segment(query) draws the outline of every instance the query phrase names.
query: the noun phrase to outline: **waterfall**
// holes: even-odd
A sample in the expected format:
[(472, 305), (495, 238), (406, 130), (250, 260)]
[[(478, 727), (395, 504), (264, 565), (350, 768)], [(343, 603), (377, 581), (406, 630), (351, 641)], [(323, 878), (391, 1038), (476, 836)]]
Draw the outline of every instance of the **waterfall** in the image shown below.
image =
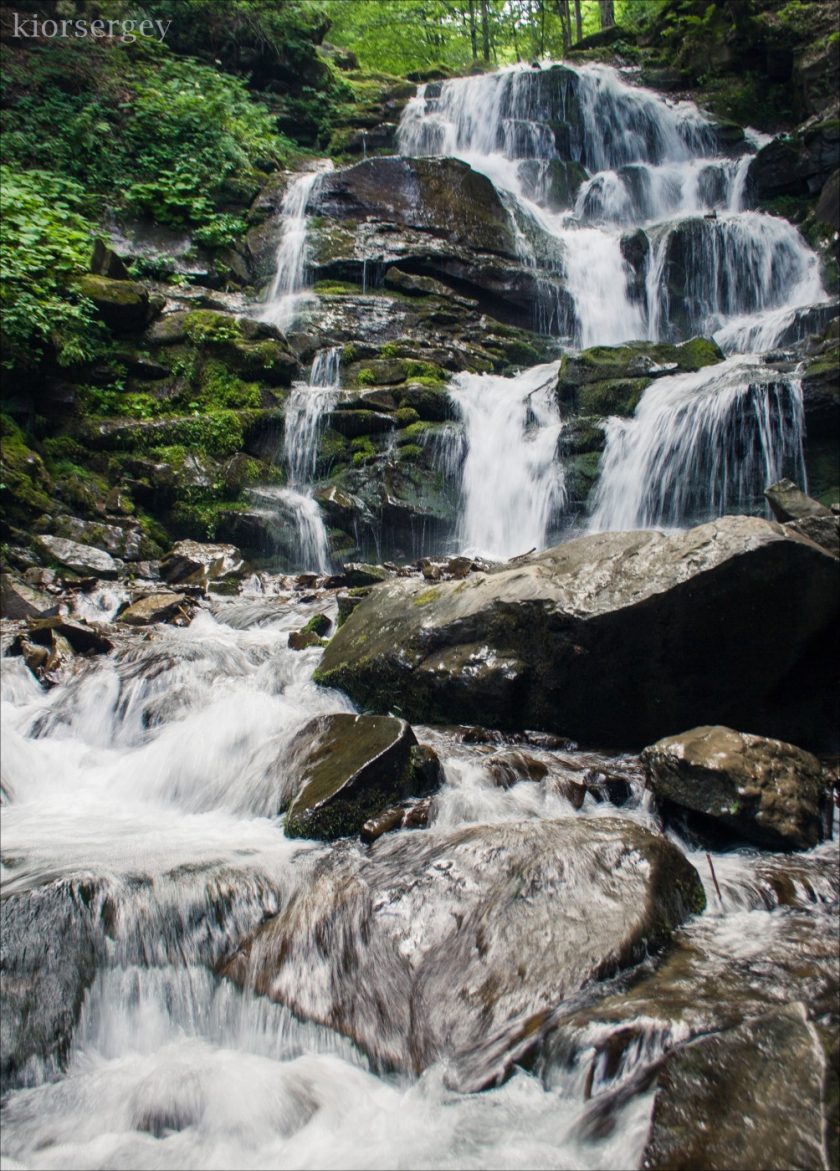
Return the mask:
[(590, 527), (594, 531), (678, 526), (705, 521), (728, 512), (756, 512), (764, 508), (763, 489), (787, 474), (805, 487), (802, 394), (798, 378), (780, 376), (753, 356), (736, 356), (721, 364), (690, 373), (658, 378), (644, 393), (632, 419), (611, 418), (606, 425), (607, 442)]
[(308, 382), (294, 383), (286, 403), (282, 459), (287, 475), (287, 486), (262, 485), (248, 490), (254, 512), (262, 518), (274, 548), (288, 551), (289, 569), (325, 573), (330, 571), (329, 540), (319, 507), (311, 492), (315, 476), (319, 444), (326, 416), (337, 402), (340, 377), (341, 347), (331, 347), (317, 352), (313, 359)]
[(261, 318), (284, 331), (292, 326), (311, 296), (306, 292), (307, 240), (307, 207), (320, 179), (322, 170), (315, 170), (298, 175), (291, 179), (283, 198), (280, 215), (282, 224), (280, 240), (277, 250), (275, 272)]
[[(492, 179), (510, 212), (522, 262), (558, 274), (576, 306), (571, 340), (580, 347), (644, 338), (685, 340), (697, 332), (720, 331), (720, 340), (730, 352), (743, 352), (757, 335), (770, 349), (783, 327), (774, 332), (775, 310), (825, 301), (816, 258), (789, 222), (743, 209), (746, 175), (760, 137), (748, 133), (736, 158), (725, 155), (715, 125), (691, 102), (672, 102), (649, 90), (628, 84), (606, 65), (554, 66), (540, 71), (514, 66), (491, 74), (423, 85), (404, 111), (398, 134), (400, 153), (417, 156), (452, 155)], [(644, 232), (647, 258), (635, 271), (624, 255), (622, 234), (631, 228)], [(569, 331), (566, 315), (539, 308), (540, 325), (563, 337)], [(554, 181), (559, 182), (560, 196), (550, 197)], [(570, 186), (570, 166), (577, 178)]]
[(462, 509), (458, 533), (459, 546), (468, 553), (504, 559), (545, 545), (551, 523), (564, 501), (564, 483), (561, 466), (555, 458), (561, 424), (554, 394), (558, 363), (532, 368), (515, 378), (466, 374), (457, 375), (450, 386), (450, 396), (464, 425), (466, 450), (462, 474)]

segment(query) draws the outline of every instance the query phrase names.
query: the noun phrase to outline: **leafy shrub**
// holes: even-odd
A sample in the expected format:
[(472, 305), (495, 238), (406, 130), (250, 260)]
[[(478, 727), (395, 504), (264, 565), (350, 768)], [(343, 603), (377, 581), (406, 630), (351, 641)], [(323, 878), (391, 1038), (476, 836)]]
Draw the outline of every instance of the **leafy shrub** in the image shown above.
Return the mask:
[(29, 366), (48, 350), (54, 351), (59, 363), (65, 365), (93, 358), (103, 335), (93, 303), (72, 290), (72, 278), (88, 270), (92, 246), (93, 226), (82, 212), (84, 191), (76, 183), (46, 171), (21, 172), (5, 165), (0, 176), (0, 216), (0, 245), (3, 257), (0, 284), (3, 330), (3, 364)]

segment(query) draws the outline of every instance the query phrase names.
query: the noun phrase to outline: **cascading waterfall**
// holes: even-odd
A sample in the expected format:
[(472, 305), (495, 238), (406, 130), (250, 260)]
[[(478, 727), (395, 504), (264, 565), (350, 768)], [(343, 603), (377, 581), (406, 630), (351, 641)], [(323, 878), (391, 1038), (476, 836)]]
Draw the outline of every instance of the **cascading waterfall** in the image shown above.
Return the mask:
[(326, 573), (330, 567), (329, 542), (321, 513), (310, 487), (315, 475), (319, 443), (325, 418), (337, 401), (340, 378), (341, 347), (332, 347), (317, 352), (313, 360), (308, 383), (294, 384), (285, 409), (283, 459), (288, 475), (288, 485), (282, 488), (260, 488), (261, 498), (290, 520), (297, 528), (298, 567), (302, 569)]
[(290, 328), (304, 308), (311, 295), (307, 293), (306, 269), (307, 261), (307, 207), (315, 191), (322, 171), (314, 170), (297, 176), (290, 180), (281, 205), (281, 236), (277, 251), (275, 273), (261, 318), (283, 330)]
[(565, 501), (562, 468), (555, 457), (561, 422), (553, 391), (558, 368), (557, 362), (533, 368), (515, 378), (466, 374), (457, 375), (450, 386), (450, 396), (464, 423), (468, 443), (462, 471), (462, 509), (458, 533), (459, 546), (467, 553), (504, 558), (544, 547), (551, 523)]
[(787, 475), (806, 487), (803, 451), (803, 410), (799, 379), (767, 369), (754, 356), (736, 356), (721, 364), (690, 373), (659, 378), (645, 392), (632, 419), (611, 418), (606, 425), (607, 442), (591, 520), (592, 531), (681, 526), (705, 521), (730, 512), (757, 512), (764, 507), (763, 488)]
[[(410, 155), (454, 155), (488, 176), (499, 190), (515, 224), (522, 262), (558, 276), (574, 305), (574, 323), (547, 303), (539, 308), (538, 325), (582, 348), (639, 339), (681, 341), (698, 334), (714, 336), (729, 355), (771, 349), (791, 331), (806, 307), (826, 300), (817, 258), (788, 221), (744, 209), (747, 174), (754, 153), (765, 139), (749, 130), (731, 158), (715, 125), (690, 102), (674, 102), (623, 81), (615, 70), (599, 65), (537, 69), (514, 67), (487, 75), (424, 85), (403, 113), (399, 134), (400, 152)], [(754, 509), (777, 468), (790, 467), (802, 478), (802, 429), (795, 382), (755, 380), (755, 363), (733, 363), (720, 374), (662, 380), (647, 392), (634, 421), (610, 421), (602, 487), (592, 520), (596, 528), (654, 523), (685, 524), (692, 518), (740, 507)], [(494, 447), (483, 429), (500, 425), (493, 411), (464, 412), (467, 451)], [(465, 470), (463, 537), (489, 539), (489, 521), (482, 531)], [(496, 478), (506, 482), (522, 472), (512, 467), (519, 450), (498, 440)], [(675, 492), (675, 479), (684, 475), (690, 443), (681, 434), (684, 425), (705, 455), (691, 463), (691, 484)], [(701, 409), (686, 401), (684, 389), (725, 386), (727, 393), (700, 394), (710, 418), (704, 431)]]

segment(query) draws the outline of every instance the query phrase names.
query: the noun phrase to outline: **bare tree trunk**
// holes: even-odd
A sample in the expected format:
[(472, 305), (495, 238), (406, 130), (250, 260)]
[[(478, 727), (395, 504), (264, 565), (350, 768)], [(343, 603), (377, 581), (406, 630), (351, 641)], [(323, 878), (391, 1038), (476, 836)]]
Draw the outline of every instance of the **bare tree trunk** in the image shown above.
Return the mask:
[(468, 10), (469, 12), (469, 24), (471, 45), (472, 59), (475, 63), (478, 57), (477, 40), (477, 32), (475, 6), (475, 0), (469, 0)]
[(556, 0), (556, 6), (561, 25), (564, 53), (568, 52), (571, 44), (571, 17), (569, 7), (569, 0)]
[(488, 0), (480, 0), (481, 10), (482, 36), (482, 51), (483, 59), (486, 64), (490, 59), (490, 36), (489, 23)]
[(580, 41), (582, 38), (582, 21), (581, 0), (574, 0), (575, 39), (576, 41)]
[(602, 29), (606, 29), (615, 25), (614, 4), (614, 0), (599, 0), (599, 4), (601, 15), (601, 21)]

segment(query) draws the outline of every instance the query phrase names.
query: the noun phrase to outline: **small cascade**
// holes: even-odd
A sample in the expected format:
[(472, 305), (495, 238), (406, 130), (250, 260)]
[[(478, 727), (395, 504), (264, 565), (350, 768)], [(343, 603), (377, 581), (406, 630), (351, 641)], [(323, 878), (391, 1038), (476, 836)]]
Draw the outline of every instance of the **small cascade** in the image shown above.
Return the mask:
[(621, 530), (700, 523), (729, 512), (754, 513), (764, 508), (763, 489), (786, 475), (806, 486), (803, 452), (803, 413), (801, 387), (797, 378), (781, 376), (752, 356), (739, 356), (696, 372), (659, 378), (645, 392), (632, 419), (611, 418), (606, 425), (607, 442), (590, 525), (592, 531)]
[(450, 384), (450, 396), (464, 424), (466, 450), (462, 475), (462, 509), (458, 533), (459, 548), (468, 553), (503, 559), (545, 546), (552, 522), (565, 500), (564, 477), (555, 455), (561, 424), (553, 390), (558, 368), (557, 362), (533, 368), (513, 378), (485, 375), (460, 374)]
[(324, 169), (311, 171), (298, 175), (291, 180), (283, 198), (281, 209), (282, 232), (277, 251), (275, 273), (261, 318), (283, 330), (290, 328), (312, 295), (307, 293), (307, 208)]
[(295, 383), (287, 401), (285, 415), (283, 458), (288, 477), (287, 488), (260, 488), (262, 504), (271, 510), (272, 504), (282, 523), (288, 524), (290, 520), (297, 530), (295, 568), (326, 573), (330, 568), (329, 543), (322, 516), (310, 489), (315, 473), (319, 443), (326, 416), (337, 401), (340, 376), (341, 347), (331, 347), (317, 352), (313, 360), (308, 383)]

